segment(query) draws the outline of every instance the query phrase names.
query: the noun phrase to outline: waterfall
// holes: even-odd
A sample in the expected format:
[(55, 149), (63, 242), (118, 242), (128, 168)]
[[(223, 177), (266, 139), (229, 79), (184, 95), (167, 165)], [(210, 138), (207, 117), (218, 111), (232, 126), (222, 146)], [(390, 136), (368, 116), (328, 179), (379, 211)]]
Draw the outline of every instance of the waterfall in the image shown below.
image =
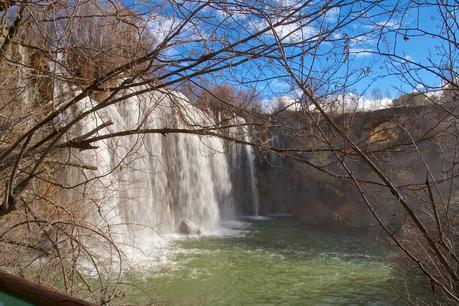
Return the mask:
[[(230, 164), (232, 181), (233, 181), (233, 193), (238, 202), (240, 212), (245, 213), (249, 213), (255, 216), (259, 216), (260, 212), (260, 204), (258, 188), (258, 184), (256, 170), (256, 157), (253, 148), (249, 145), (233, 143), (229, 145), (228, 152)], [(250, 130), (245, 126), (246, 120), (241, 117), (231, 118), (230, 122), (233, 126), (229, 131), (229, 136), (243, 140), (246, 142), (251, 142)]]
[[(107, 139), (94, 143), (97, 149), (75, 152), (74, 157), (77, 162), (90, 166), (97, 166), (97, 170), (72, 170), (68, 176), (72, 186), (91, 178), (85, 187), (85, 200), (97, 203), (96, 222), (105, 223), (113, 235), (117, 235), (125, 243), (151, 242), (155, 236), (176, 232), (182, 220), (189, 220), (204, 233), (210, 233), (217, 228), (222, 217), (230, 218), (231, 208), (233, 204), (232, 189), (227, 158), (225, 154), (223, 141), (219, 138), (179, 133), (175, 134), (139, 134)], [(113, 124), (97, 133), (101, 135), (120, 131), (137, 129), (186, 128), (191, 129), (195, 126), (208, 126), (214, 123), (206, 114), (189, 104), (184, 96), (175, 92), (162, 93), (155, 92), (129, 98), (123, 102), (111, 105), (86, 118), (83, 122), (69, 133), (69, 138), (84, 134), (111, 120)], [(79, 110), (72, 109), (73, 115), (98, 103), (87, 97), (79, 106)]]
[[(31, 88), (33, 85), (31, 81), (30, 72), (27, 68), (29, 64), (28, 63), (29, 59), (26, 48), (19, 44), (18, 49), (19, 61), (21, 65), (19, 65), (17, 79), (17, 84), (18, 96), (21, 100), (23, 102), (18, 105), (23, 108), (22, 111), (25, 112), (30, 112), (30, 110), (33, 110), (36, 105), (34, 105), (34, 98), (32, 95), (32, 93), (37, 91)], [(32, 116), (30, 116), (32, 120), (28, 121), (31, 125), (34, 121)]]
[[(115, 249), (123, 249), (123, 253), (130, 255), (135, 248), (143, 252), (160, 245), (177, 231), (182, 220), (189, 220), (204, 234), (218, 233), (221, 219), (234, 219), (236, 213), (232, 173), (236, 171), (247, 174), (248, 180), (242, 181), (250, 195), (244, 198), (249, 199), (255, 215), (259, 214), (260, 208), (255, 165), (255, 154), (252, 146), (236, 145), (230, 151), (221, 138), (201, 135), (178, 133), (133, 133), (120, 137), (108, 138), (92, 143), (93, 148), (82, 150), (76, 148), (57, 152), (55, 158), (66, 165), (65, 170), (57, 175), (63, 188), (59, 200), (65, 206), (70, 207), (69, 213), (76, 223), (82, 223), (79, 234), (89, 250), (97, 250), (97, 257), (104, 253), (114, 257)], [(126, 89), (114, 98), (131, 95), (125, 100), (102, 108), (76, 123), (65, 135), (61, 141), (65, 142), (95, 131), (90, 137), (100, 136), (128, 130), (175, 128), (192, 130), (216, 125), (216, 118), (192, 105), (184, 95), (167, 89), (135, 95), (135, 91), (147, 88)], [(82, 92), (77, 87), (55, 78), (50, 86), (50, 108), (58, 109)], [(99, 104), (95, 97), (90, 96), (79, 101), (58, 115), (52, 123), (54, 129), (59, 130), (75, 118)], [(19, 70), (19, 84), (28, 108), (33, 108), (32, 102), (37, 94), (29, 90), (26, 70)], [(250, 141), (249, 131), (243, 125), (236, 127), (238, 138)], [(61, 60), (59, 53), (55, 62), (48, 63), (49, 69), (58, 75), (66, 75), (56, 63)], [(21, 61), (27, 60), (27, 54), (21, 51)], [(239, 121), (245, 123), (245, 119), (236, 117)], [(239, 164), (235, 169), (232, 163)], [(117, 259), (110, 258), (114, 264)], [(246, 161), (242, 168), (242, 159)], [(98, 129), (102, 125), (107, 127)]]
[[(128, 261), (137, 264), (170, 261), (170, 238), (175, 239), (182, 220), (188, 220), (198, 228), (202, 234), (222, 233), (220, 227), (222, 219), (234, 219), (236, 215), (236, 195), (241, 189), (238, 200), (247, 201), (252, 213), (257, 217), (261, 212), (257, 185), (255, 152), (251, 146), (225, 143), (220, 138), (186, 133), (133, 133), (119, 137), (112, 137), (92, 143), (94, 148), (82, 151), (72, 148), (71, 162), (82, 167), (67, 167), (66, 173), (69, 197), (68, 202), (80, 206), (79, 213), (97, 229), (101, 229), (115, 243), (102, 245), (96, 237), (91, 248), (99, 249), (98, 256), (110, 256), (106, 260), (111, 263), (122, 263), (116, 259), (115, 249), (120, 248)], [(67, 141), (88, 133), (103, 125), (108, 125), (90, 137), (101, 136), (127, 130), (133, 131), (145, 129), (197, 129), (216, 125), (218, 119), (190, 104), (184, 95), (170, 90), (164, 90), (135, 95), (121, 102), (104, 107), (82, 120), (65, 134)], [(56, 127), (62, 127), (65, 123), (98, 104), (97, 100), (87, 97), (63, 113), (55, 122)], [(57, 106), (79, 93), (75, 88), (70, 88), (63, 83), (55, 82), (54, 87)], [(236, 124), (229, 133), (233, 136), (246, 141), (251, 140), (247, 126)], [(235, 180), (234, 173), (244, 176), (244, 180)], [(243, 118), (236, 117), (235, 121), (245, 123)], [(132, 93), (128, 90), (123, 96)]]
[[(251, 199), (253, 207), (253, 213), (256, 217), (260, 215), (260, 208), (259, 195), (257, 185), (257, 179), (255, 165), (255, 157), (252, 146), (245, 145), (244, 147), (247, 155), (248, 161), (248, 167), (250, 179), (249, 178), (249, 183)], [(248, 133), (244, 133), (244, 140), (249, 142), (250, 138)]]
[[(271, 165), (272, 166), (276, 167), (280, 167), (283, 165), (283, 161), (281, 157), (276, 153), (271, 151), (270, 153), (269, 151), (269, 161)], [(279, 136), (275, 131), (269, 130), (271, 144), (273, 148), (281, 148), (283, 147)]]

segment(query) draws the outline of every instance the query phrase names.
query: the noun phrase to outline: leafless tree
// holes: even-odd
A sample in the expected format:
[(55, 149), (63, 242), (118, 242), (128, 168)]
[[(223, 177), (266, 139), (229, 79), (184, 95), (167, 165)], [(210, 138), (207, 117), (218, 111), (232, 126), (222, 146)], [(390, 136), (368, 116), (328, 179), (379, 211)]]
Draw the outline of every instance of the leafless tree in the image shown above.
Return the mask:
[[(305, 111), (305, 118), (314, 123), (314, 129), (320, 133), (323, 143), (334, 152), (335, 157), (340, 166), (338, 173), (343, 173), (353, 184), (360, 194), (363, 201), (390, 238), (417, 267), (421, 271), (431, 280), (433, 290), (439, 290), (453, 301), (458, 301), (458, 268), (457, 245), (458, 241), (457, 222), (457, 197), (455, 193), (456, 138), (456, 107), (454, 103), (439, 102), (425, 91), (416, 93), (437, 107), (437, 116), (427, 112), (418, 112), (428, 117), (429, 123), (420, 128), (419, 122), (396, 120), (383, 122), (373, 129), (367, 139), (360, 139), (352, 132), (351, 121), (346, 121), (346, 117), (337, 117), (327, 112), (327, 103), (334, 102), (323, 97), (331, 92), (315, 88), (304, 75), (304, 71), (314, 71), (304, 64), (317, 60), (313, 53), (308, 61), (302, 57), (292, 58), (293, 49), (284, 40), (276, 27), (272, 25), (272, 31), (278, 45), (279, 61), (288, 75), (304, 95), (306, 103), (311, 103), (320, 116)], [(453, 63), (457, 55), (456, 32), (457, 5), (447, 1), (438, 3), (408, 1), (401, 11), (396, 7), (385, 7), (383, 2), (376, 4), (388, 9), (392, 17), (399, 24), (389, 26), (390, 19), (380, 25), (376, 49), (366, 51), (384, 60), (390, 72), (398, 75), (403, 82), (416, 91), (421, 83), (424, 88), (430, 88), (429, 93), (439, 88), (425, 82), (423, 78), (427, 73), (435, 74), (449, 88), (457, 88), (457, 66)], [(403, 54), (404, 50), (400, 50), (393, 46), (418, 34), (423, 37), (433, 36), (438, 39), (439, 59), (430, 59), (429, 63), (407, 59)], [(398, 233), (391, 228), (378, 209), (373, 193), (375, 184), (380, 187), (395, 201), (399, 204), (404, 219), (402, 233)], [(427, 10), (436, 10), (440, 17), (439, 24), (439, 32), (426, 30), (420, 22), (414, 23), (406, 16), (413, 12)], [(397, 149), (410, 151), (416, 156), (418, 170), (403, 166), (406, 160), (398, 161), (395, 154), (387, 155), (391, 147), (402, 145), (402, 139), (406, 139), (409, 149)], [(347, 68), (335, 70), (335, 80), (340, 74), (343, 86), (338, 88), (344, 92), (349, 92), (345, 84), (353, 79), (348, 70), (353, 66), (348, 57), (345, 44), (340, 64)], [(428, 137), (438, 146), (441, 155), (433, 157), (423, 143)], [(401, 179), (393, 176), (386, 160), (388, 156), (401, 173), (407, 171)], [(354, 158), (366, 165), (368, 172), (364, 174), (355, 167)], [(419, 181), (421, 169), (425, 172), (424, 182)], [(443, 161), (444, 169), (439, 171), (438, 161)], [(386, 35), (395, 33), (395, 39), (389, 39)], [(316, 48), (327, 49), (324, 42)], [(418, 15), (418, 20), (428, 16)], [(327, 87), (327, 82), (320, 87)], [(268, 16), (266, 22), (271, 22)]]
[[(69, 186), (60, 183), (71, 168), (78, 171), (94, 170), (95, 166), (74, 162), (75, 150), (95, 150), (98, 142), (131, 135), (187, 133), (212, 136), (256, 147), (262, 155), (270, 152), (306, 165), (319, 172), (351, 183), (380, 226), (413, 264), (432, 282), (433, 286), (452, 300), (458, 300), (458, 286), (456, 166), (457, 162), (457, 4), (450, 1), (402, 1), (398, 2), (342, 0), (330, 1), (155, 1), (137, 4), (92, 0), (84, 2), (0, 1), (2, 35), (0, 41), (0, 73), (2, 80), (0, 103), (0, 175), (2, 179), (0, 214), (2, 221), (1, 241), (8, 253), (19, 246), (26, 262), (18, 264), (15, 258), (7, 258), (4, 265), (25, 271), (30, 263), (45, 257), (48, 262), (38, 276), (48, 274), (70, 294), (80, 292), (76, 282), (82, 280), (91, 299), (106, 304), (115, 298), (119, 282), (110, 282), (102, 276), (114, 271), (98, 271), (100, 292), (93, 289), (77, 262), (82, 255), (97, 268), (103, 267), (89, 247), (91, 242), (104, 241), (118, 258), (124, 257), (107, 232), (82, 221), (97, 210), (97, 202), (89, 209), (82, 209), (81, 200), (89, 197), (91, 182), (100, 178), (88, 178), (83, 184), (85, 192), (81, 197), (73, 197)], [(424, 130), (411, 120), (381, 121), (367, 135), (356, 137), (352, 124), (360, 117), (349, 101), (358, 106), (361, 97), (352, 88), (362, 80), (373, 81), (388, 75), (395, 76), (435, 107), (429, 123)], [(81, 136), (78, 132), (85, 120), (137, 96), (158, 93), (171, 96), (187, 128), (174, 127), (152, 128), (144, 124), (157, 105), (151, 99), (136, 126), (111, 132), (112, 122), (101, 122)], [(251, 102), (259, 100), (256, 88), (280, 79), (284, 80), (293, 94), (286, 105), (279, 103), (272, 114), (263, 114)], [(193, 120), (172, 90), (191, 86), (200, 98), (199, 103), (230, 115), (212, 118), (207, 124)], [(410, 60), (396, 44), (419, 37), (436, 37), (440, 56), (423, 61)], [(397, 202), (403, 214), (404, 232), (396, 232), (379, 213), (374, 201), (373, 191)], [(419, 168), (401, 178), (389, 174), (387, 163), (398, 164), (395, 155), (401, 149), (416, 155), (417, 165), (423, 169), (423, 181), (419, 181)], [(238, 116), (246, 118), (245, 124), (253, 127), (252, 141), (224, 132), (234, 125), (229, 119)], [(267, 131), (274, 128), (303, 140), (288, 147), (279, 148), (270, 142)], [(418, 12), (417, 20), (421, 20), (427, 10), (435, 10), (440, 30), (428, 29), (408, 18)], [(434, 142), (442, 153), (443, 169), (435, 169), (423, 144), (428, 140)], [(441, 85), (427, 84), (421, 72), (434, 75), (442, 81)], [(386, 67), (386, 73), (374, 74), (371, 68), (377, 64)], [(224, 83), (238, 84), (251, 90), (234, 90)], [(356, 170), (356, 160), (369, 171), (363, 175)], [(373, 48), (363, 48), (359, 45), (370, 40), (376, 42)], [(435, 98), (431, 93), (442, 89), (446, 98)], [(33, 258), (26, 258), (31, 248), (40, 253)], [(368, 56), (366, 61), (354, 61), (360, 55)], [(50, 268), (56, 262), (60, 271)], [(335, 161), (327, 160), (332, 153)]]

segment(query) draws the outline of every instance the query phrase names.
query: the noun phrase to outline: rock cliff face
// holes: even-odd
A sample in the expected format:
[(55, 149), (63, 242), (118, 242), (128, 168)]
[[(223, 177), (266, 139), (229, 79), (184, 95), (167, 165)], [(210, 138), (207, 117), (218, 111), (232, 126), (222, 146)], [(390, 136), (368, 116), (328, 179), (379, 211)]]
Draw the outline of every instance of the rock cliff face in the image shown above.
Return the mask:
[[(344, 127), (350, 138), (361, 146), (365, 152), (370, 152), (371, 158), (397, 186), (403, 185), (402, 191), (411, 205), (425, 205), (426, 199), (420, 197), (419, 188), (426, 188), (425, 184), (427, 171), (423, 159), (439, 181), (448, 174), (442, 171), (452, 167), (455, 144), (447, 131), (456, 128), (457, 122), (450, 117), (440, 107), (428, 106), (396, 108), (346, 115), (336, 118), (338, 124)], [(333, 152), (325, 151), (312, 152), (281, 157), (267, 156), (258, 159), (258, 185), (260, 193), (263, 214), (280, 213), (291, 213), (304, 223), (313, 226), (323, 226), (334, 229), (339, 228), (369, 228), (377, 222), (363, 202), (361, 195), (357, 193), (351, 180), (340, 179), (294, 159), (303, 159), (313, 163), (325, 171), (332, 172), (335, 176), (346, 175)], [(342, 139), (324, 126), (325, 131), (331, 138), (337, 147), (347, 153), (345, 159), (354, 174), (361, 180), (373, 181), (377, 184), (363, 184), (366, 194), (375, 205), (376, 210), (383, 220), (397, 228), (403, 219), (403, 215), (392, 195), (384, 188), (378, 185), (380, 181), (372, 174), (367, 165), (344, 146)], [(279, 130), (270, 130), (273, 146), (294, 148), (299, 147), (313, 149), (325, 148), (323, 144), (312, 136), (318, 131), (311, 130), (302, 137), (295, 135), (287, 135)], [(305, 122), (306, 118), (289, 118), (295, 125), (312, 126), (311, 122)], [(440, 183), (440, 188), (448, 187)], [(413, 145), (413, 138), (418, 145)]]

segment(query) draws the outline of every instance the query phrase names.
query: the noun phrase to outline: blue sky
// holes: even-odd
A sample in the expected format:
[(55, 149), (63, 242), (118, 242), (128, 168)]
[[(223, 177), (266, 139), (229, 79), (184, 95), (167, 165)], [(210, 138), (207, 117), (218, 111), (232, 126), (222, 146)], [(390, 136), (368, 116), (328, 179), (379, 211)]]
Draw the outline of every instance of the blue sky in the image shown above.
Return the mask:
[[(351, 46), (350, 66), (354, 67), (357, 71), (358, 67), (369, 67), (371, 72), (365, 77), (348, 88), (348, 90), (369, 97), (378, 89), (383, 96), (395, 98), (404, 93), (411, 92), (417, 88), (421, 90), (426, 89), (420, 83), (433, 87), (439, 86), (442, 82), (441, 78), (425, 69), (419, 69), (416, 63), (428, 66), (444, 64), (445, 60), (442, 55), (447, 51), (445, 41), (430, 34), (440, 34), (445, 35), (443, 23), (439, 10), (431, 6), (413, 8), (397, 15), (381, 16), (378, 23), (385, 38), (380, 40), (380, 35), (366, 34), (366, 27), (372, 27), (365, 20), (363, 25), (358, 23), (342, 30), (339, 34), (346, 32), (350, 35), (363, 35), (354, 46)], [(452, 65), (457, 73), (459, 64), (457, 48), (452, 48)], [(374, 53), (378, 48), (382, 51), (392, 53), (398, 56), (394, 65), (394, 58), (380, 56)], [(395, 1), (383, 1), (388, 6), (393, 5)], [(416, 70), (415, 74), (407, 74), (407, 70)], [(459, 7), (456, 7), (455, 16), (457, 17)], [(407, 1), (398, 1), (403, 6)], [(457, 40), (458, 32), (453, 34)], [(277, 80), (276, 84), (281, 84)]]
[[(323, 56), (315, 60), (314, 73), (311, 75), (317, 79), (332, 77), (340, 84), (342, 75), (346, 69), (352, 71), (349, 83), (354, 83), (345, 90), (367, 97), (373, 97), (378, 90), (380, 95), (391, 98), (398, 98), (401, 94), (419, 90), (433, 90), (441, 85), (442, 81), (435, 73), (442, 72), (438, 67), (434, 67), (434, 73), (419, 68), (418, 64), (428, 66), (440, 66), (446, 63), (443, 55), (448, 53), (444, 39), (436, 38), (436, 34), (445, 35), (443, 21), (439, 10), (431, 5), (405, 9), (409, 1), (397, 1), (401, 12), (394, 14), (380, 14), (383, 8), (377, 7), (368, 14), (376, 16), (371, 21), (365, 20), (355, 22), (333, 34), (339, 39), (347, 35), (351, 37), (349, 62), (339, 69), (335, 69), (339, 63), (340, 49), (344, 44), (344, 40), (333, 43), (324, 42), (320, 48), (323, 54), (338, 49), (336, 59)], [(277, 96), (291, 95), (291, 90), (288, 78), (282, 78), (283, 71), (276, 68), (276, 63), (265, 65), (262, 72), (254, 69), (255, 73), (267, 78), (278, 76), (278, 78), (257, 84), (258, 89), (266, 99)], [(451, 54), (453, 70), (458, 71), (458, 50), (454, 47)], [(317, 29), (313, 23), (304, 29), (304, 35), (314, 35)], [(357, 81), (356, 74), (363, 70), (367, 71), (368, 75)], [(388, 57), (375, 54), (377, 50), (395, 55), (395, 57)], [(385, 7), (390, 8), (395, 5), (395, 1), (382, 1)], [(325, 17), (330, 24), (336, 23), (337, 16), (331, 18)], [(311, 56), (304, 58), (305, 67), (311, 63)], [(457, 17), (459, 6), (453, 13)], [(242, 71), (240, 75), (251, 74)], [(427, 84), (427, 89), (420, 84)], [(458, 33), (453, 33), (457, 39)], [(328, 86), (326, 90), (333, 90)], [(458, 26), (453, 24), (453, 28)], [(371, 32), (376, 29), (376, 33)]]
[[(407, 60), (417, 63), (429, 66), (433, 64), (440, 65), (444, 61), (441, 48), (445, 46), (445, 41), (423, 32), (422, 31), (435, 34), (442, 33), (444, 28), (441, 16), (438, 10), (431, 7), (425, 7), (423, 8), (410, 10), (407, 15), (409, 15), (395, 21), (399, 23), (394, 29), (401, 29), (394, 33), (389, 33), (388, 37), (391, 41), (392, 46), (395, 41), (397, 45), (395, 53), (401, 56), (405, 56)], [(417, 79), (431, 86), (439, 86), (443, 81), (432, 73), (422, 69), (417, 77), (409, 82), (399, 77), (391, 76), (387, 76), (376, 82), (372, 87), (379, 87), (385, 92), (389, 92), (393, 98), (398, 96), (401, 91), (412, 91)], [(387, 69), (383, 58), (380, 65), (376, 68), (376, 74), (384, 75)], [(455, 61), (453, 65), (456, 71), (458, 69), (457, 50), (452, 53)], [(405, 63), (411, 67), (416, 67), (416, 65)], [(361, 87), (365, 86), (365, 82), (362, 82)]]
[[(399, 1), (389, 1), (379, 1), (379, 5), (374, 5), (377, 1), (363, 1), (357, 6), (346, 6), (339, 10), (333, 10), (321, 19), (306, 25), (285, 39), (287, 43), (319, 33), (319, 27), (324, 24), (331, 27), (340, 20), (339, 16), (351, 12), (358, 15), (362, 10), (372, 7), (366, 14), (372, 18), (358, 20), (340, 29), (332, 36), (336, 41), (322, 43), (319, 50), (321, 56), (315, 59), (311, 75), (313, 84), (319, 84), (324, 80), (330, 80), (322, 90), (333, 91), (334, 84), (343, 85), (342, 76), (347, 72), (349, 76), (346, 92), (352, 92), (368, 97), (372, 96), (377, 90), (384, 96), (395, 98), (406, 92), (412, 92), (422, 82), (430, 86), (439, 86), (442, 80), (425, 69), (417, 69), (415, 74), (408, 74), (406, 70), (415, 71), (416, 63), (430, 65), (429, 61), (440, 65), (444, 60), (441, 56), (441, 47), (445, 47), (444, 41), (421, 31), (435, 34), (444, 32), (442, 27), (443, 21), (439, 10), (432, 5), (408, 8), (412, 1), (407, 0)], [(209, 81), (217, 83), (231, 83), (240, 88), (255, 86), (265, 99), (271, 99), (277, 96), (286, 96), (295, 94), (288, 78), (284, 77), (285, 72), (276, 61), (260, 60), (207, 77)], [(219, 30), (216, 34), (234, 39), (255, 30), (264, 25), (262, 20), (234, 13), (229, 19), (233, 24)], [(160, 18), (154, 19), (151, 24), (159, 36), (156, 23), (161, 22), (165, 32), (172, 30), (181, 21), (181, 17), (165, 9), (156, 11)], [(179, 57), (185, 54), (204, 52), (205, 46), (219, 46), (222, 42), (217, 41), (200, 44), (183, 45), (167, 52), (166, 57)], [(200, 26), (203, 33), (211, 33), (213, 27), (229, 16), (224, 11), (207, 11), (210, 18)], [(378, 48), (384, 52), (393, 52), (398, 58), (383, 57), (374, 54)], [(457, 72), (458, 54), (456, 47), (452, 54), (452, 65)], [(309, 68), (313, 58), (308, 54), (302, 63), (303, 67)], [(281, 36), (289, 33), (291, 27), (275, 28)], [(344, 65), (342, 55), (346, 44), (349, 49), (349, 57)], [(197, 34), (191, 27), (182, 37), (189, 38)], [(272, 0), (281, 3), (303, 3), (298, 0)], [(273, 39), (273, 36), (266, 35), (259, 39), (266, 42)], [(152, 0), (146, 3), (156, 9), (158, 1)], [(394, 14), (387, 10), (395, 6), (399, 8), (398, 12)], [(299, 69), (301, 63), (293, 61), (293, 65)], [(299, 48), (293, 48), (288, 52), (296, 52)], [(317, 1), (316, 5), (322, 5), (324, 1)], [(457, 17), (457, 8), (452, 14)], [(456, 39), (458, 34), (453, 32)], [(135, 3), (128, 0), (129, 4)]]

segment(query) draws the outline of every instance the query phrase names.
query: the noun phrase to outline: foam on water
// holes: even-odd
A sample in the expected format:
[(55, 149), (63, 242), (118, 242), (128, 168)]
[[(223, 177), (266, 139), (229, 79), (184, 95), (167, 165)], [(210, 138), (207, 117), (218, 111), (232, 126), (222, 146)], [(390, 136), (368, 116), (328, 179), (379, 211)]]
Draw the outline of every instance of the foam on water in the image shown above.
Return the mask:
[(251, 215), (247, 216), (240, 216), (240, 218), (245, 219), (257, 221), (266, 221), (271, 219), (272, 218), (268, 216), (256, 215)]

